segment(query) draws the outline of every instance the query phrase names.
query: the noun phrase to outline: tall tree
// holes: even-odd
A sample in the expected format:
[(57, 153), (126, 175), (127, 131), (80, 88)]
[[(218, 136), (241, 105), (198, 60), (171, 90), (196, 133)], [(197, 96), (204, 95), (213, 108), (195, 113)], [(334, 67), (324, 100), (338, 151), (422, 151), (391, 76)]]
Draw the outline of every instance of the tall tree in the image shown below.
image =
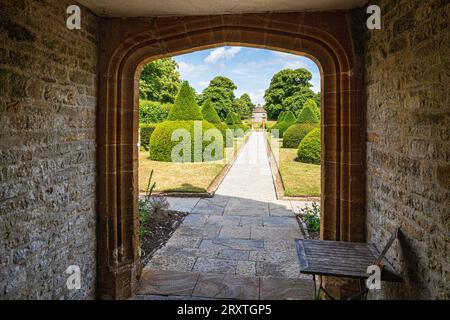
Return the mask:
[(252, 111), (255, 106), (252, 102), (250, 97), (247, 93), (243, 93), (239, 98), (235, 100), (233, 107), (234, 112), (238, 113), (241, 118), (245, 118), (251, 116)]
[(293, 70), (289, 69), (281, 70), (272, 77), (269, 88), (266, 91), (264, 96), (266, 104), (265, 105), (269, 118), (276, 119), (281, 111), (288, 111), (298, 112), (302, 107), (306, 100), (315, 98), (316, 94), (310, 89), (312, 85), (310, 82), (312, 78), (312, 74), (307, 70), (303, 68)]
[(211, 80), (208, 87), (204, 89), (202, 93), (198, 98), (198, 102), (202, 105), (204, 101), (209, 100), (213, 105), (221, 119), (224, 120), (229, 112), (233, 110), (233, 104), (235, 100), (234, 91), (237, 87), (236, 86), (231, 79), (223, 76), (217, 76)]
[(173, 103), (181, 85), (181, 80), (177, 62), (171, 58), (165, 58), (156, 60), (146, 65), (141, 73), (140, 82), (140, 98), (143, 99), (165, 103)]

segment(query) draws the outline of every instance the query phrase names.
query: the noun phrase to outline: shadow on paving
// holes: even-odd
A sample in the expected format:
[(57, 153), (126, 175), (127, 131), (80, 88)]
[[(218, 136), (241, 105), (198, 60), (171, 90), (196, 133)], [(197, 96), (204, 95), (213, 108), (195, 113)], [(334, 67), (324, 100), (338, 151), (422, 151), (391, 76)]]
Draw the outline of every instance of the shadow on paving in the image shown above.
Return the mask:
[[(212, 198), (168, 198), (171, 210), (189, 212), (180, 226), (174, 233), (165, 246), (158, 250), (144, 268), (136, 298), (141, 299), (202, 299), (206, 298), (219, 299), (313, 299), (313, 284), (311, 277), (300, 274), (294, 239), (304, 238), (294, 214), (308, 202), (273, 200), (258, 200), (220, 195), (216, 195)], [(259, 190), (253, 190), (257, 196)]]

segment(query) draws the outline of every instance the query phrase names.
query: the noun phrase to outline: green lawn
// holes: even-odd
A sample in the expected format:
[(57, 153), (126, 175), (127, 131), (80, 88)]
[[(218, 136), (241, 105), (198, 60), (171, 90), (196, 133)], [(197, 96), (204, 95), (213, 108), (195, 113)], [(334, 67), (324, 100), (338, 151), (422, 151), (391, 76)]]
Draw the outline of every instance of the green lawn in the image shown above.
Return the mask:
[[(139, 151), (139, 166), (138, 175), (139, 191), (143, 192), (146, 190), (150, 173), (153, 168), (154, 171), (152, 181), (156, 182), (155, 192), (206, 192), (209, 186), (221, 171), (226, 164), (223, 160), (219, 161), (199, 163), (177, 163), (156, 161), (150, 160), (148, 151)], [(234, 154), (244, 145), (245, 138), (235, 138), (234, 145)]]
[(285, 196), (320, 196), (321, 176), (320, 169), (321, 169), (320, 165), (308, 164), (294, 161), (297, 156), (297, 149), (279, 148), (279, 155), (280, 159), (279, 168), (280, 173), (285, 189)]

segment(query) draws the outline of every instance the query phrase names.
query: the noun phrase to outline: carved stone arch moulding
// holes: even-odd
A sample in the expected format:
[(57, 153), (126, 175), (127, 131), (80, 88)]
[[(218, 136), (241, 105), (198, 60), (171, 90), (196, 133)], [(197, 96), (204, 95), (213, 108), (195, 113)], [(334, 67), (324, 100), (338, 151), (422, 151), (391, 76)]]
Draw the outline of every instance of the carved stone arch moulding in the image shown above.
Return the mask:
[(249, 14), (216, 16), (121, 19), (103, 19), (101, 29), (98, 124), (98, 276), (98, 297), (103, 298), (122, 298), (132, 296), (140, 267), (138, 229), (138, 187), (137, 178), (138, 156), (138, 88), (140, 71), (145, 63), (158, 58), (224, 45), (235, 45), (257, 47), (308, 56), (317, 63), (321, 71), (322, 102), (322, 161), (321, 238), (331, 240), (364, 241), (365, 196), (364, 191), (364, 112), (362, 88), (362, 75), (355, 67), (352, 44), (346, 13), (329, 13)]

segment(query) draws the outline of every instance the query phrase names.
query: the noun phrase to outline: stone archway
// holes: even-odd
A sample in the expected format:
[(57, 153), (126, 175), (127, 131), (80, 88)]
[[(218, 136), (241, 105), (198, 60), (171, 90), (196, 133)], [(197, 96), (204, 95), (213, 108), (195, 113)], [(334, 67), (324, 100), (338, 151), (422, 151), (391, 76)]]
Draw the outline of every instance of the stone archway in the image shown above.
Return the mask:
[(322, 186), (322, 239), (348, 241), (364, 241), (365, 200), (363, 159), (364, 155), (364, 109), (362, 97), (362, 75), (356, 66), (347, 13), (342, 12), (327, 13), (252, 14), (144, 19), (104, 19), (101, 32), (99, 92), (98, 129), (98, 294), (100, 298), (123, 298), (132, 295), (139, 269), (138, 242), (137, 174), (138, 156), (137, 142), (138, 110), (138, 87), (140, 70), (145, 62), (171, 55), (184, 53), (222, 45), (245, 45), (306, 55), (316, 61), (322, 72)]

